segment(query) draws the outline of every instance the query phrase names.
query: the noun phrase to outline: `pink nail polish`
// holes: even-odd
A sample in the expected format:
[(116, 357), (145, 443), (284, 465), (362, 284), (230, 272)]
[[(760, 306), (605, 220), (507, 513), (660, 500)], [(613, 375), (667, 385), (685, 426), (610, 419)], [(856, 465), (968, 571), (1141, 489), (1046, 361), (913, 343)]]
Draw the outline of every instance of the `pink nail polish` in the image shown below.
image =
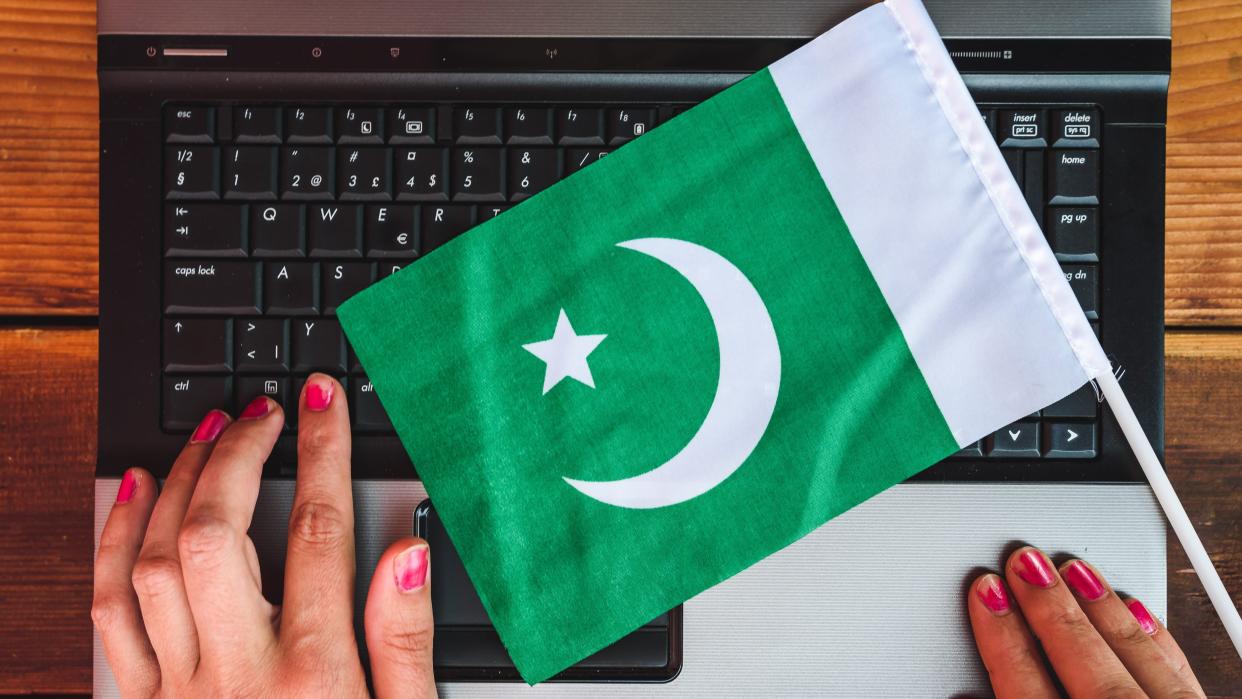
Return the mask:
[(135, 493), (139, 484), (138, 476), (132, 469), (126, 471), (124, 474), (116, 496), (116, 504), (123, 504), (131, 500)]
[(1009, 611), (1011, 607), (1008, 594), (997, 575), (986, 575), (976, 586), (976, 593), (986, 608), (990, 610), (993, 614), (1000, 615)]
[(1107, 591), (1102, 582), (1090, 567), (1081, 561), (1075, 560), (1068, 564), (1062, 571), (1062, 576), (1076, 595), (1087, 601), (1094, 601), (1104, 597)]
[(1041, 553), (1031, 547), (1020, 554), (1014, 564), (1014, 570), (1023, 581), (1031, 585), (1042, 588), (1049, 588), (1055, 584), (1056, 578), (1051, 567)]
[(409, 548), (398, 555), (394, 560), (395, 583), (401, 592), (411, 592), (421, 589), (426, 583), (428, 575), (429, 551), (425, 544), (420, 544)]
[(218, 438), (221, 433), (227, 425), (229, 421), (228, 415), (218, 410), (213, 410), (205, 416), (196, 429), (191, 439), (192, 443), (210, 442)]
[(315, 381), (307, 384), (305, 391), (305, 400), (306, 406), (309, 410), (318, 412), (326, 410), (330, 405), (333, 395), (333, 385), (325, 381)]
[(1155, 634), (1159, 627), (1154, 618), (1143, 604), (1138, 599), (1133, 599), (1127, 602), (1127, 607), (1138, 622), (1143, 631), (1149, 635)]
[(265, 416), (270, 410), (270, 402), (268, 398), (264, 396), (259, 396), (250, 402), (240, 414), (240, 419), (256, 419)]

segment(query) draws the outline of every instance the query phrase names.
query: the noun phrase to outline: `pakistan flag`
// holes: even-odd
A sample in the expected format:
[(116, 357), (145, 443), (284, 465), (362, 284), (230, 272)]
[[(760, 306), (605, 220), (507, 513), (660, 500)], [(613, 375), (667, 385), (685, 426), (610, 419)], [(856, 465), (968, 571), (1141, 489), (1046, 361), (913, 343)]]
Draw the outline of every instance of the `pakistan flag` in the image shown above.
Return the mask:
[(419, 260), (340, 307), (340, 319), (519, 671), (528, 682), (541, 681), (965, 445), (1073, 391), (1108, 366), (1020, 193), (921, 6), (904, 0), (868, 8), (810, 44)]

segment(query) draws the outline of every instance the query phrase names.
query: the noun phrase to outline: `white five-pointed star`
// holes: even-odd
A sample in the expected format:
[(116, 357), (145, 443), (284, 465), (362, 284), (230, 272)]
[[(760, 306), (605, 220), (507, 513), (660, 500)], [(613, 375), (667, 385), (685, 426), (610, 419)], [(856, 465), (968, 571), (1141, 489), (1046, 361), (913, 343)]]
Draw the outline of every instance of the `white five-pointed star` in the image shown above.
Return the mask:
[(572, 327), (564, 309), (561, 309), (552, 339), (526, 344), (522, 347), (546, 363), (546, 368), (543, 389), (545, 395), (565, 377), (572, 378), (592, 388), (595, 386), (586, 357), (608, 336), (602, 334), (598, 335), (577, 335)]

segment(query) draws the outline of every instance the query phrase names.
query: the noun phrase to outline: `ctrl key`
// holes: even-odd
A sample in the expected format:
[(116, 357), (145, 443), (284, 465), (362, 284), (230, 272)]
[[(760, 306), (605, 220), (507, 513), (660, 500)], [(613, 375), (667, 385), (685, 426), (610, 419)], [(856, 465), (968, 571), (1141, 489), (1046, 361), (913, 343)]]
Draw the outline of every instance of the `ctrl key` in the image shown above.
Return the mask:
[(212, 409), (228, 410), (232, 405), (233, 380), (231, 376), (166, 376), (163, 380), (163, 392), (162, 423), (165, 430), (177, 432), (187, 432), (195, 428), (205, 415)]

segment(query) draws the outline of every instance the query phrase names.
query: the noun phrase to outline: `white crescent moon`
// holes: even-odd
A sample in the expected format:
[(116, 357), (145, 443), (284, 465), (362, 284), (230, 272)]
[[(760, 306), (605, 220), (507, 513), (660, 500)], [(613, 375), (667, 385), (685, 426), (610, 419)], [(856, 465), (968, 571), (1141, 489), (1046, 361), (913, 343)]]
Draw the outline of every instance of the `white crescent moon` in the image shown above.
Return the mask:
[(670, 238), (646, 238), (622, 242), (617, 245), (640, 252), (665, 263), (684, 276), (704, 300), (716, 329), (719, 346), (719, 378), (715, 397), (700, 428), (680, 452), (659, 467), (634, 477), (611, 481), (586, 481), (564, 478), (567, 483), (593, 499), (619, 507), (647, 509), (679, 504), (705, 493), (724, 481), (746, 461), (766, 431), (776, 403), (781, 375), (780, 353), (772, 320), (758, 292), (741, 271), (721, 255), (698, 244)]

